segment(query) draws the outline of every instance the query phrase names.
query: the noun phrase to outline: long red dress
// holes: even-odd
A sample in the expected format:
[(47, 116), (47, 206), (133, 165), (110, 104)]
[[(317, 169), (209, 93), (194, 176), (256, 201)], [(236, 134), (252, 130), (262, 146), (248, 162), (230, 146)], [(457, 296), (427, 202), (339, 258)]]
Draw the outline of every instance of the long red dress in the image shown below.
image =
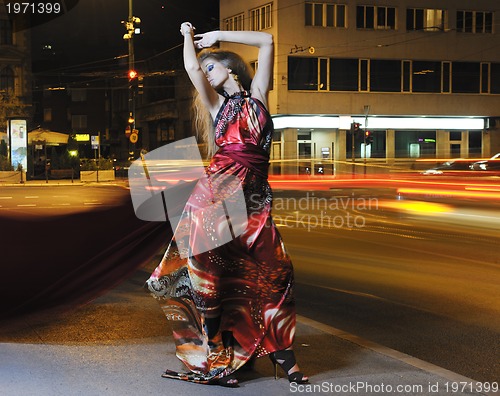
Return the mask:
[[(210, 239), (210, 227), (194, 222), (176, 232), (160, 263), (146, 283), (147, 287), (158, 300), (173, 330), (177, 356), (189, 370), (188, 374), (167, 370), (165, 377), (205, 383), (230, 374), (242, 366), (252, 357), (258, 357), (292, 346), (295, 330), (295, 310), (293, 294), (293, 267), (279, 233), (271, 217), (272, 193), (267, 180), (269, 154), (273, 130), (272, 118), (262, 103), (244, 91), (227, 98), (215, 121), (215, 139), (219, 148), (207, 169), (208, 180), (216, 180), (217, 175), (233, 175), (241, 183), (246, 205), (246, 224), (240, 235), (223, 245), (198, 254), (189, 255), (179, 247), (178, 236), (188, 237), (189, 244), (201, 243)], [(183, 212), (185, 218), (204, 201), (215, 195), (219, 196), (227, 193), (215, 183), (198, 182)], [(210, 318), (216, 318), (217, 332), (209, 329)]]

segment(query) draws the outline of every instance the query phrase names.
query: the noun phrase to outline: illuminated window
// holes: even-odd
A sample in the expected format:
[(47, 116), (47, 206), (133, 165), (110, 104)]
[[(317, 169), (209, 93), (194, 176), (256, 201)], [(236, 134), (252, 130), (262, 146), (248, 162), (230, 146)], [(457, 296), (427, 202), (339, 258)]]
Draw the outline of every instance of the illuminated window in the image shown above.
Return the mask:
[(457, 13), (457, 26), (456, 28), (457, 32), (470, 33), (493, 33), (493, 12), (471, 11), (466, 11), (458, 10)]
[(52, 120), (52, 109), (50, 108), (44, 108), (43, 112), (44, 114), (43, 116), (44, 122), (51, 122)]
[(440, 31), (438, 30), (444, 31), (448, 30), (448, 14), (446, 10), (434, 9), (416, 9), (409, 8), (407, 11), (407, 30)]
[(251, 30), (256, 31), (267, 29), (272, 26), (272, 2), (263, 6), (250, 10), (250, 24)]
[(396, 10), (394, 7), (372, 6), (357, 6), (356, 23), (356, 27), (360, 29), (392, 30), (396, 30)]
[(305, 4), (305, 26), (339, 27), (343, 28), (346, 27), (346, 15), (347, 9), (346, 5), (338, 4), (331, 4), (307, 2)]
[(242, 13), (237, 15), (224, 19), (223, 24), (225, 30), (228, 31), (240, 31), (244, 30), (244, 14)]

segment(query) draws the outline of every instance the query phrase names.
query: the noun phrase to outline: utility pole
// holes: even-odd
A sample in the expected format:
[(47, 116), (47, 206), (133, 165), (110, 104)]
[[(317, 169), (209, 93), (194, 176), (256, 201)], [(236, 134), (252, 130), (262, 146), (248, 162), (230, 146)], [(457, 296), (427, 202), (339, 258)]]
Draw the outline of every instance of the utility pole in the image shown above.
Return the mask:
[[(128, 0), (128, 17), (127, 21), (121, 21), (125, 26), (127, 33), (124, 34), (123, 39), (128, 41), (128, 68), (127, 75), (129, 83), (129, 90), (128, 109), (129, 113), (128, 122), (128, 126), (133, 135), (137, 132), (135, 118), (135, 97), (136, 93), (135, 90), (138, 79), (138, 74), (135, 68), (135, 63), (134, 44), (133, 39), (135, 34), (140, 34), (140, 28), (135, 26), (141, 23), (140, 18), (133, 16), (133, 0)], [(130, 142), (133, 144), (133, 148), (135, 148), (135, 143), (131, 138)], [(134, 136), (134, 140), (137, 141), (137, 136)]]
[(364, 112), (365, 118), (363, 138), (364, 144), (364, 174), (366, 177), (367, 152), (367, 139), (366, 141), (367, 136), (366, 134), (367, 130), (368, 116), (370, 110), (370, 106), (365, 104), (364, 108)]

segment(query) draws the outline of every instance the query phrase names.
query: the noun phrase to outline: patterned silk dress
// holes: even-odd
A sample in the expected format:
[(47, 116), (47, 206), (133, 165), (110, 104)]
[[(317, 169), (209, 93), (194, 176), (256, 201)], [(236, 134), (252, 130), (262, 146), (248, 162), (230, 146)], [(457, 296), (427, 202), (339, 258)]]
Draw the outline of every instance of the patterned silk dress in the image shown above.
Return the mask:
[[(186, 374), (167, 370), (164, 377), (207, 383), (230, 374), (240, 368), (252, 357), (259, 357), (292, 346), (295, 330), (295, 309), (293, 295), (293, 267), (279, 233), (271, 217), (272, 193), (267, 178), (270, 145), (272, 140), (273, 126), (270, 114), (262, 103), (245, 91), (226, 98), (215, 120), (215, 137), (218, 148), (207, 169), (208, 180), (219, 175), (233, 175), (241, 184), (246, 206), (247, 223), (242, 233), (227, 243), (199, 254), (183, 255), (175, 236), (171, 241), (160, 263), (146, 283), (146, 287), (160, 303), (162, 309), (171, 325), (176, 346), (176, 354), (189, 370)], [(177, 230), (176, 235), (185, 234), (192, 245), (210, 239), (210, 226), (192, 222), (182, 231)], [(214, 194), (204, 183), (198, 182), (182, 214), (189, 217), (189, 213), (202, 201)], [(209, 183), (217, 195), (224, 195), (224, 189), (216, 183)]]

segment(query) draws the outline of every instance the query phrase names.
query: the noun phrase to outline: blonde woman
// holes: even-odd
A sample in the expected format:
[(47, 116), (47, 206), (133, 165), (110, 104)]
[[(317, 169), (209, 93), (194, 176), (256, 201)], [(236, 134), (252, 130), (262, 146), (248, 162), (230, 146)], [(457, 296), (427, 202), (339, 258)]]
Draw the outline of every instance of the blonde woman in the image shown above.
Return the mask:
[[(162, 308), (171, 324), (176, 345), (176, 354), (189, 370), (186, 374), (167, 370), (163, 377), (233, 387), (239, 386), (234, 373), (255, 358), (268, 355), (276, 367), (281, 366), (290, 382), (306, 383), (309, 379), (300, 372), (292, 348), (295, 330), (295, 310), (293, 294), (293, 266), (271, 216), (272, 192), (267, 180), (273, 126), (267, 105), (273, 66), (273, 36), (263, 32), (231, 31), (214, 31), (195, 35), (193, 26), (186, 21), (180, 28), (184, 41), (183, 55), (185, 68), (196, 91), (199, 114), (205, 112), (213, 127), (199, 132), (206, 137), (212, 159), (207, 169), (208, 179), (223, 175), (232, 175), (239, 180), (244, 194), (248, 221), (243, 232), (226, 244), (202, 253), (182, 258), (176, 240), (172, 240), (162, 260), (147, 282), (148, 289), (160, 300)], [(221, 41), (225, 41), (259, 47), (258, 69), (253, 78), (247, 64), (236, 53), (208, 48)], [(193, 209), (195, 203), (207, 198), (208, 188), (200, 184), (195, 187), (184, 213)], [(192, 222), (189, 231), (189, 239), (201, 242), (210, 237), (203, 226)]]

